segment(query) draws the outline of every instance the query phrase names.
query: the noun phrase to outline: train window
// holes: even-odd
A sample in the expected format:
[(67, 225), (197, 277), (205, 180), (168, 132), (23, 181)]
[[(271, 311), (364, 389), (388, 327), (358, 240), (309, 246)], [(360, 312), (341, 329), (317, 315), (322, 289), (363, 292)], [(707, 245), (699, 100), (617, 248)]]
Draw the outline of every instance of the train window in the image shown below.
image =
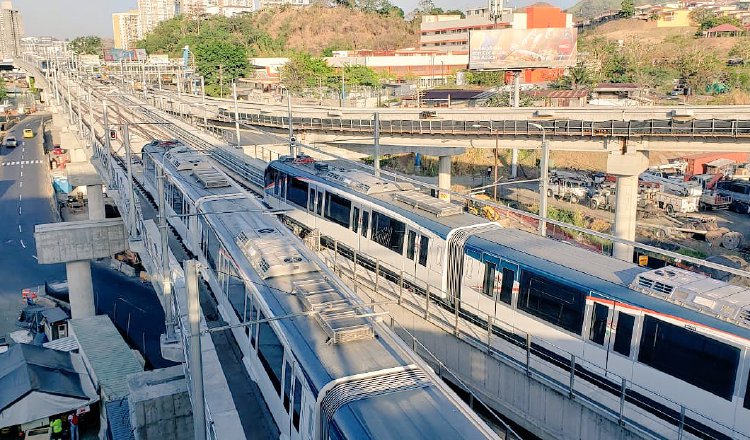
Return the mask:
[(408, 259), (414, 260), (415, 256), (416, 236), (416, 231), (408, 231), (407, 242), (406, 254)]
[(351, 203), (350, 201), (335, 194), (326, 191), (326, 208), (324, 217), (348, 229), (350, 225)]
[(362, 236), (367, 238), (368, 237), (369, 227), (369, 222), (370, 216), (369, 212), (363, 210), (362, 215), (362, 225), (361, 232)]
[(502, 276), (501, 289), (500, 293), (499, 300), (505, 303), (510, 305), (512, 302), (512, 292), (515, 279), (515, 273), (513, 270), (506, 268), (502, 268)]
[(281, 181), (282, 176), (286, 177), (283, 173), (277, 172), (275, 173), (274, 174), (274, 180), (273, 191), (274, 195), (278, 196), (280, 195)]
[(286, 173), (280, 173), (280, 188), (279, 197), (283, 199), (284, 198), (286, 198), (287, 188), (287, 179), (288, 177)]
[(283, 402), (285, 410), (289, 411), (290, 400), (292, 396), (291, 397), (292, 375), (292, 365), (288, 362), (286, 362), (285, 369), (284, 391)]
[(300, 382), (298, 377), (295, 376), (294, 386), (293, 411), (293, 417), (292, 419), (295, 430), (299, 431), (300, 419), (301, 408), (302, 400), (302, 386)]
[(359, 225), (360, 209), (354, 206), (353, 210), (352, 229), (355, 234), (357, 234), (358, 233)]
[(259, 341), (258, 356), (267, 374), (277, 393), (280, 393), (281, 387), (282, 365), (284, 350), (283, 346), (268, 322), (259, 324)]
[(638, 360), (643, 363), (667, 374), (671, 375), (728, 400), (732, 400), (740, 353), (739, 349), (682, 327), (665, 322), (651, 316), (645, 316)]
[(323, 192), (318, 190), (317, 201), (316, 213), (318, 216), (322, 215), (323, 197)]
[(494, 293), (495, 284), (496, 264), (492, 262), (485, 262), (485, 266), (483, 282), (482, 293), (487, 296), (492, 297)]
[(603, 346), (606, 333), (609, 308), (605, 305), (598, 303), (594, 303), (592, 313), (590, 326), (589, 339), (593, 342)]
[(427, 263), (428, 250), (429, 244), (429, 238), (425, 236), (421, 236), (420, 239), (419, 262), (420, 265), (426, 267)]
[(266, 192), (270, 193), (273, 191), (272, 187), (275, 183), (276, 180), (277, 170), (270, 167), (265, 170), (264, 180)]
[(630, 356), (633, 331), (635, 320), (634, 316), (622, 313), (619, 313), (618, 316), (616, 328), (615, 338), (612, 350), (627, 357)]
[(521, 282), (521, 291), (518, 303), (518, 308), (566, 330), (580, 335), (583, 327), (585, 303), (583, 292), (528, 271), (523, 271)]
[(405, 224), (380, 213), (372, 211), (372, 240), (397, 253), (402, 255), (404, 242), (405, 228)]
[(307, 182), (301, 180), (296, 178), (292, 178), (289, 185), (288, 190), (287, 199), (292, 203), (303, 208), (305, 208), (307, 204), (308, 190), (309, 186)]

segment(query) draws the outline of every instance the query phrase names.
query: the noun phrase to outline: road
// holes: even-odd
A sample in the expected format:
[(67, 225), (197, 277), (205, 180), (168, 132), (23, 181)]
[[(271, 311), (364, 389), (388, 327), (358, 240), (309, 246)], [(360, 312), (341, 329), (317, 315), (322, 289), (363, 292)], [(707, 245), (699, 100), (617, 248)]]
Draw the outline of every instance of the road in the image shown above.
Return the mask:
[[(7, 134), (17, 138), (20, 145), (15, 148), (0, 147), (0, 217), (3, 226), (0, 230), (0, 275), (3, 281), (0, 285), (0, 337), (19, 329), (14, 325), (21, 305), (21, 291), (25, 288), (35, 288), (48, 280), (61, 280), (65, 278), (65, 265), (38, 265), (33, 235), (35, 225), (54, 222), (56, 218), (50, 200), (51, 192), (47, 177), (43, 149), (42, 121), (49, 118), (49, 115), (36, 115), (26, 117)], [(34, 137), (30, 139), (23, 139), (23, 131), (27, 128), (33, 129)]]

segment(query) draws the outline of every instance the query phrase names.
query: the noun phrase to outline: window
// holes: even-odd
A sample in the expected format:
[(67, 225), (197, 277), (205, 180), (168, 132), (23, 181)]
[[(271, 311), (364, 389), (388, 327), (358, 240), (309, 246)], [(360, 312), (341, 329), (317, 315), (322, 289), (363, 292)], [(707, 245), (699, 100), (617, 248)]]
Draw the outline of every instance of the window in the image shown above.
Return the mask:
[(402, 255), (404, 241), (405, 227), (404, 223), (393, 219), (377, 212), (372, 212), (373, 229), (372, 240), (397, 253)]
[(352, 229), (355, 234), (358, 233), (359, 225), (360, 209), (354, 206), (353, 210)]
[(416, 231), (408, 231), (407, 242), (406, 254), (408, 259), (413, 260), (415, 259)]
[(286, 362), (284, 377), (285, 377), (284, 384), (284, 390), (283, 403), (285, 410), (289, 411), (291, 395), (292, 377), (292, 367), (290, 363)]
[(750, 373), (748, 376), (745, 393), (743, 407), (747, 409), (750, 409)]
[(419, 264), (426, 268), (427, 262), (428, 251), (429, 243), (429, 238), (425, 236), (421, 236), (420, 239), (419, 260)]
[(366, 238), (368, 237), (369, 225), (370, 214), (366, 211), (362, 211), (362, 225), (361, 232), (362, 236)]
[(603, 345), (606, 333), (609, 308), (605, 305), (598, 303), (594, 303), (593, 306), (590, 326), (589, 339), (596, 344)]
[(323, 192), (318, 190), (317, 201), (316, 213), (318, 216), (322, 215), (323, 196)]
[(485, 262), (485, 266), (483, 282), (482, 292), (485, 296), (493, 297), (494, 291), (495, 282), (496, 264), (492, 262)]
[(300, 419), (301, 408), (302, 402), (302, 386), (298, 378), (295, 376), (293, 407), (293, 425), (295, 430), (299, 431)]
[(273, 192), (277, 174), (277, 170), (271, 167), (268, 167), (265, 172), (264, 176), (264, 180), (265, 188), (266, 192), (269, 193)]
[(633, 329), (635, 321), (635, 316), (629, 315), (623, 313), (619, 313), (618, 316), (614, 343), (612, 348), (612, 350), (629, 358), (631, 350), (631, 342), (633, 333)]
[(282, 365), (284, 350), (282, 345), (268, 322), (259, 324), (259, 341), (258, 356), (277, 393), (280, 393), (281, 387)]
[(326, 208), (324, 217), (346, 228), (350, 226), (351, 203), (350, 201), (332, 193), (326, 192)]
[(289, 185), (287, 197), (288, 201), (294, 204), (303, 208), (307, 207), (307, 202), (308, 190), (309, 186), (307, 182), (301, 180), (296, 178), (292, 178)]
[(502, 270), (502, 276), (501, 289), (500, 293), (499, 300), (505, 303), (510, 305), (512, 302), (512, 295), (513, 287), (515, 279), (515, 273), (512, 269), (504, 268)]
[(646, 316), (644, 320), (643, 333), (641, 339), (638, 361), (673, 376), (728, 400), (732, 398), (739, 360), (740, 349), (684, 328), (660, 320), (651, 316)]
[(521, 288), (518, 304), (518, 308), (566, 330), (580, 335), (582, 330), (585, 304), (583, 292), (563, 284), (548, 279), (542, 276), (526, 271), (522, 271)]

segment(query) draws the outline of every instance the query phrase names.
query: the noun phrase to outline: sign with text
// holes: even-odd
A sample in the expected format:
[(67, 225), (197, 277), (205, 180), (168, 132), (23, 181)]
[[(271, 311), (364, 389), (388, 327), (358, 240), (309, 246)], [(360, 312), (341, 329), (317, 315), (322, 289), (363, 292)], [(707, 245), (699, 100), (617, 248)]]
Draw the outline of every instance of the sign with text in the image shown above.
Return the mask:
[(476, 30), (470, 32), (469, 51), (469, 69), (474, 70), (514, 70), (528, 68), (558, 68), (574, 66), (576, 62), (577, 46), (577, 32), (575, 28), (547, 28), (545, 29), (508, 29)]

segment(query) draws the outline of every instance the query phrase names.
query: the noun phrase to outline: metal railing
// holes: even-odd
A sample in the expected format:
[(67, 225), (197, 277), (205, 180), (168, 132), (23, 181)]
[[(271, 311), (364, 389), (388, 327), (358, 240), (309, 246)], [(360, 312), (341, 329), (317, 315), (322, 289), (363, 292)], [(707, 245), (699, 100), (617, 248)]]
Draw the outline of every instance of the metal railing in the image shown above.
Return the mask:
[[(473, 121), (436, 119), (414, 120), (391, 120), (380, 118), (380, 134), (393, 136), (406, 135), (452, 135), (463, 136), (468, 135), (492, 139), (495, 135), (534, 138), (539, 137), (539, 130), (530, 124), (538, 124), (543, 126), (548, 136), (559, 137), (609, 138), (614, 137), (667, 137), (750, 138), (750, 120), (723, 120), (717, 119), (684, 121), (669, 119), (659, 119), (640, 121), (592, 121), (561, 119), (528, 121), (524, 120), (477, 120)], [(302, 117), (291, 117), (295, 130), (314, 131), (324, 131), (371, 134), (374, 130), (374, 119), (357, 119)], [(240, 121), (246, 124), (274, 128), (289, 128), (289, 118), (285, 116), (240, 113)], [(223, 112), (218, 117), (232, 120), (233, 116)], [(491, 127), (491, 133), (476, 126)]]
[(562, 393), (609, 418), (622, 426), (632, 428), (648, 438), (684, 438), (685, 433), (702, 438), (725, 438), (750, 439), (750, 437), (710, 417), (579, 357), (553, 342), (526, 331), (474, 307), (460, 302), (459, 312), (443, 299), (449, 296), (440, 288), (415, 279), (384, 261), (360, 255), (335, 239), (324, 237), (317, 250), (335, 273), (352, 280), (354, 292), (368, 291), (368, 297), (374, 302), (377, 296), (385, 297), (452, 335), (483, 351), (489, 356)]

